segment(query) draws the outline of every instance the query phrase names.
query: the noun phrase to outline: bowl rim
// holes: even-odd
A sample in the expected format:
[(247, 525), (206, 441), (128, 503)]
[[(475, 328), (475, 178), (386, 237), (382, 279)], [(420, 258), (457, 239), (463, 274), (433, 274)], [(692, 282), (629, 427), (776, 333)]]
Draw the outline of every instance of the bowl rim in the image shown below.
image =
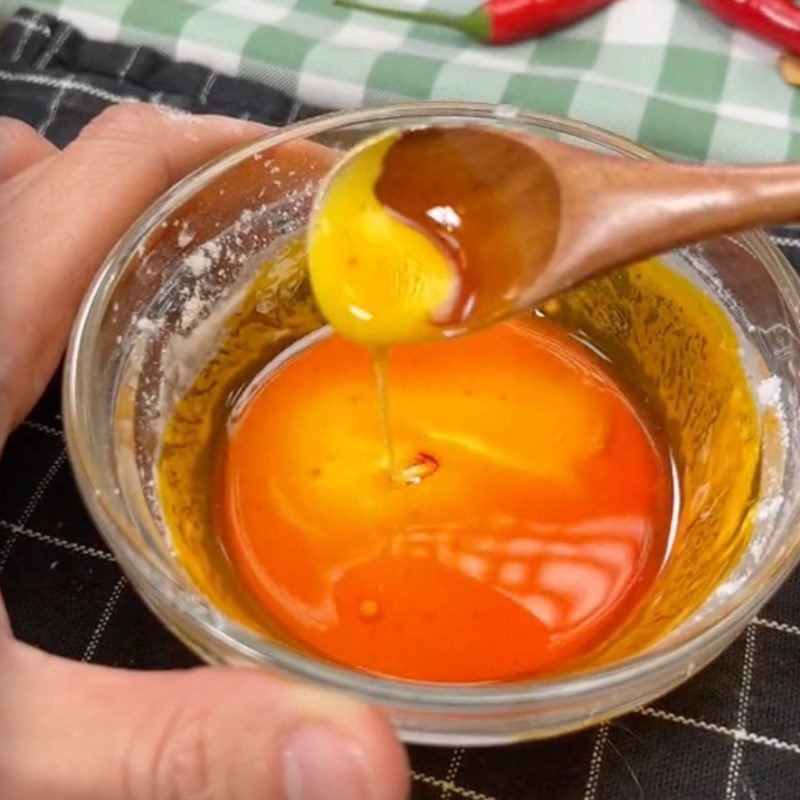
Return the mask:
[[(80, 412), (87, 371), (103, 312), (132, 255), (151, 230), (195, 192), (233, 166), (270, 146), (361, 123), (394, 122), (400, 125), (421, 117), (446, 117), (519, 124), (578, 138), (630, 157), (648, 160), (663, 160), (652, 151), (611, 132), (566, 118), (486, 103), (444, 102), (415, 102), (328, 113), (272, 131), (260, 139), (219, 156), (188, 175), (157, 199), (132, 225), (105, 259), (87, 292), (74, 324), (65, 360), (62, 405), (67, 449), (79, 490), (95, 524), (124, 571), (164, 623), (197, 650), (184, 631), (188, 628), (243, 658), (328, 687), (354, 693), (375, 701), (423, 711), (470, 711), (531, 710), (560, 701), (577, 701), (586, 696), (612, 692), (640, 679), (669, 679), (703, 665), (713, 654), (740, 632), (800, 560), (799, 493), (786, 499), (790, 532), (779, 564), (759, 563), (749, 583), (721, 602), (693, 633), (665, 648), (660, 641), (648, 651), (594, 670), (505, 684), (438, 684), (413, 682), (371, 675), (304, 655), (263, 637), (214, 608), (192, 583), (186, 598), (187, 586), (165, 585), (165, 575), (151, 555), (135, 549), (123, 531), (133, 526), (119, 496), (99, 492), (99, 469)], [(780, 288), (781, 295), (796, 319), (800, 320), (800, 279), (779, 250), (760, 229), (732, 236), (761, 261)], [(172, 604), (184, 624), (176, 629), (173, 621), (165, 618), (161, 602)]]

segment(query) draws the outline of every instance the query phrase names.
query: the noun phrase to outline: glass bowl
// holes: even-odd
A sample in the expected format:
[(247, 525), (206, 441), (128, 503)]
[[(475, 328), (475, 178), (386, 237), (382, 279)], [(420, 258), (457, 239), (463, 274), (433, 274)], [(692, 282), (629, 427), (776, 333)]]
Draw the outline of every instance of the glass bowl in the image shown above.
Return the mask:
[[(406, 742), (475, 746), (552, 736), (584, 727), (639, 706), (668, 691), (703, 667), (736, 637), (800, 558), (798, 515), (800, 457), (798, 385), (800, 370), (800, 281), (779, 252), (760, 231), (708, 241), (671, 256), (724, 309), (737, 330), (754, 393), (759, 399), (763, 443), (758, 477), (759, 502), (752, 515), (752, 532), (745, 552), (704, 603), (664, 637), (637, 655), (578, 672), (494, 685), (447, 685), (414, 683), (375, 677), (332, 664), (244, 626), (206, 599), (175, 559), (159, 509), (153, 477), (164, 416), (217, 344), (220, 326), (214, 321), (235, 305), (236, 294), (252, 277), (259, 254), (274, 241), (304, 226), (323, 167), (310, 176), (292, 159), (315, 160), (324, 147), (343, 150), (389, 127), (475, 123), (509, 128), (631, 158), (656, 159), (655, 155), (620, 137), (566, 119), (480, 104), (433, 103), (403, 105), (327, 115), (283, 129), (219, 158), (180, 182), (144, 213), (106, 259), (80, 310), (67, 356), (64, 387), (64, 415), (69, 452), (80, 490), (95, 522), (135, 588), (167, 627), (209, 663), (265, 668), (332, 689), (349, 692), (385, 709)], [(278, 283), (271, 301), (278, 309), (297, 288)], [(236, 256), (212, 260), (221, 249)], [(729, 453), (731, 469), (736, 469), (737, 453)]]

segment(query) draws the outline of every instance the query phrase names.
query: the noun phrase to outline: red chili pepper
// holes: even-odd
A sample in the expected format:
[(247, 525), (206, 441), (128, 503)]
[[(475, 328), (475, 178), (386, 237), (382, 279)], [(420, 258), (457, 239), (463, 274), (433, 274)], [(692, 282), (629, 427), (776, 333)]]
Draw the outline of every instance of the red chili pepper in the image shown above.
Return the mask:
[(800, 53), (800, 8), (790, 0), (700, 0), (704, 5), (728, 23), (746, 30), (793, 53)]
[(334, 0), (334, 5), (373, 13), (389, 17), (439, 25), (455, 29), (479, 41), (494, 44), (507, 43), (543, 34), (565, 26), (613, 2), (613, 0), (488, 0), (464, 16), (431, 11), (414, 11), (376, 6), (357, 0)]

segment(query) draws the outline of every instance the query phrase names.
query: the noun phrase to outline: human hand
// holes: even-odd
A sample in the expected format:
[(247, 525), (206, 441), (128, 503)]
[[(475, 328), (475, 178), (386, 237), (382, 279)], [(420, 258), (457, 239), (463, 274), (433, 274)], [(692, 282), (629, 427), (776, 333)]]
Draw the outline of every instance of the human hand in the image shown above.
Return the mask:
[[(0, 796), (5, 800), (311, 800), (399, 800), (408, 792), (405, 754), (383, 716), (353, 700), (297, 685), (257, 671), (218, 668), (140, 673), (79, 664), (53, 657), (14, 640), (0, 601)], [(224, 150), (264, 134), (264, 127), (217, 117), (171, 116), (147, 106), (132, 104), (109, 109), (89, 125), (75, 142), (60, 152), (24, 124), (0, 117), (0, 443), (35, 403), (58, 364), (81, 297), (103, 257), (143, 209), (180, 177)]]

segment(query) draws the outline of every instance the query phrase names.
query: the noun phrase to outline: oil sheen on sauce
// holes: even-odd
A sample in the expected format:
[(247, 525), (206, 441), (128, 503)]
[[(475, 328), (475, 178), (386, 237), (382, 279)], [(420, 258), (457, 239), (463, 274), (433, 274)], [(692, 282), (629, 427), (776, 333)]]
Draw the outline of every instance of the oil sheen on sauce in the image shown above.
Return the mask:
[(502, 324), (447, 343), (400, 345), (389, 352), (388, 392), (396, 452), (401, 463), (420, 466), (426, 477), (412, 486), (398, 486), (385, 479), (385, 454), (370, 351), (335, 334), (312, 343), (261, 378), (236, 413), (221, 453), (219, 501), (223, 541), (234, 568), (264, 613), (305, 646), (335, 661), (375, 673), (409, 679), (445, 682), (495, 681), (556, 670), (599, 644), (627, 617), (654, 580), (664, 560), (670, 528), (672, 497), (669, 458), (637, 407), (597, 356), (551, 323), (533, 319)]

